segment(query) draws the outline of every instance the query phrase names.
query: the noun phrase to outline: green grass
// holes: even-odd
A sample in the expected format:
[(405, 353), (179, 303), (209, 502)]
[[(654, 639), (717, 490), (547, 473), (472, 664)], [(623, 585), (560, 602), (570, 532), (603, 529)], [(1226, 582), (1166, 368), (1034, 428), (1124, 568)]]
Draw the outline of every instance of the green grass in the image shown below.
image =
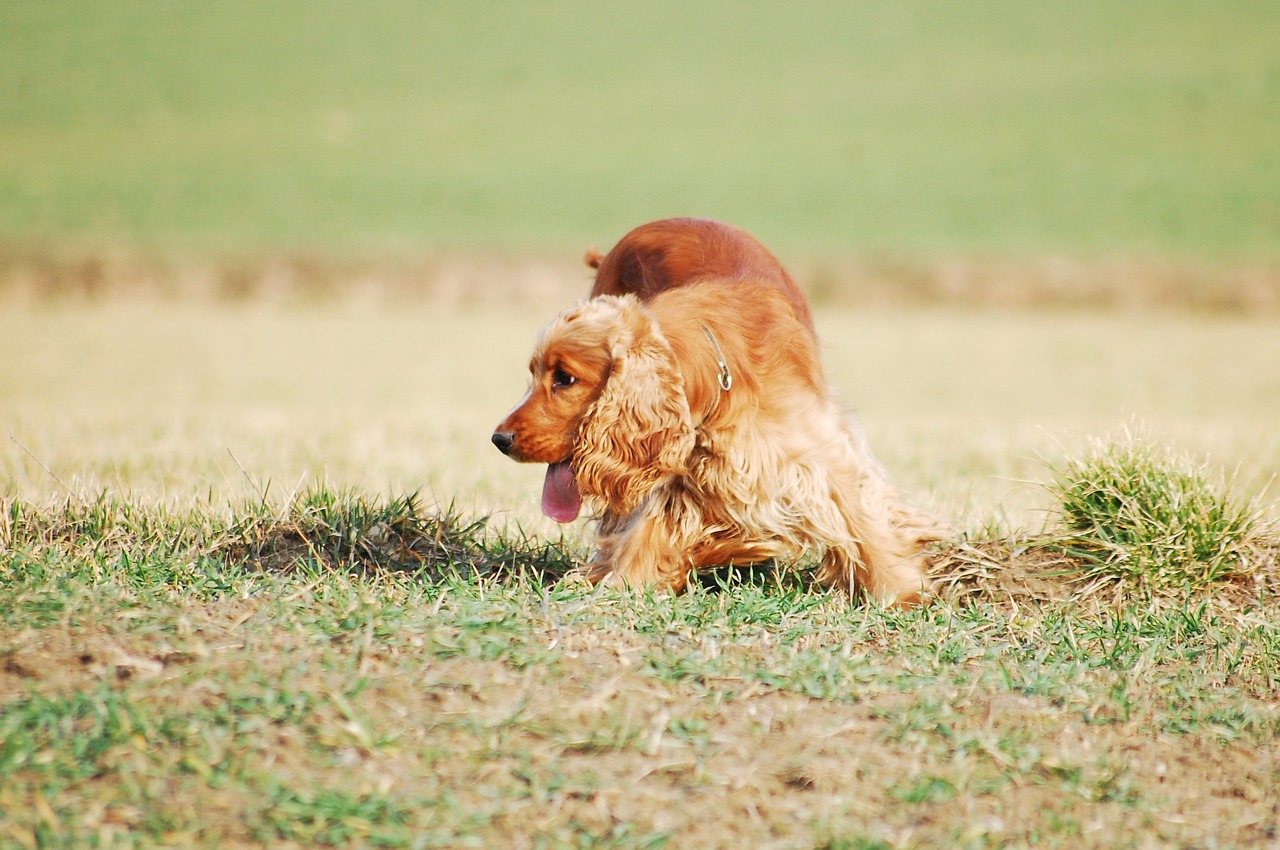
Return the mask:
[[(909, 613), (852, 606), (801, 581), (768, 579), (697, 587), (681, 596), (593, 591), (565, 572), (581, 552), (548, 550), (495, 533), (479, 522), (422, 511), (412, 500), (316, 490), (272, 511), (260, 505), (169, 512), (119, 497), (44, 507), (7, 499), (0, 532), (0, 834), (14, 846), (535, 846), (539, 847), (874, 846), (1124, 846), (1138, 830), (1159, 845), (1258, 846), (1280, 827), (1268, 799), (1278, 777), (1280, 646), (1274, 581), (1253, 596), (1164, 590), (1128, 581), (1114, 597), (1078, 592), (1049, 605), (1007, 583), (991, 582)], [(304, 541), (286, 556), (269, 541)]]
[(1061, 518), (1070, 534), (1063, 544), (1071, 553), (1086, 558), (1095, 574), (1126, 577), (1160, 586), (1210, 587), (1226, 578), (1246, 578), (1266, 555), (1255, 550), (1256, 539), (1266, 535), (1266, 519), (1260, 507), (1230, 494), (1205, 463), (1155, 444), (1142, 432), (1125, 434), (1121, 440), (1097, 442), (1086, 457), (1070, 460), (1059, 470), (1052, 488), (1059, 499)]
[(1061, 253), (1274, 260), (1280, 247), (1280, 59), (1280, 23), (1267, 2), (1077, 3), (1067, 7), (988, 0), (940, 9), (931, 4), (814, 2), (748, 9), (733, 3), (606, 5), (560, 0), (551, 4), (494, 10), (468, 3), (220, 3), (0, 3), (0, 237), (11, 243), (98, 244), (239, 252), (293, 246), (336, 252), (442, 249), (578, 251), (589, 241), (604, 247), (640, 221), (678, 213), (720, 217), (747, 226), (790, 257), (899, 253), (930, 256)]

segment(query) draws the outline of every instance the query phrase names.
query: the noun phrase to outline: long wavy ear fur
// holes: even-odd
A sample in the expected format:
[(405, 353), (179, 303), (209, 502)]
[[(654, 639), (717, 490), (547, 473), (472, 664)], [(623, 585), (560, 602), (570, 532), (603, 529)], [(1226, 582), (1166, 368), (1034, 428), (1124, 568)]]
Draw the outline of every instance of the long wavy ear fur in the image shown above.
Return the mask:
[(612, 365), (607, 384), (580, 424), (573, 467), (581, 491), (602, 500), (610, 511), (623, 514), (632, 512), (651, 489), (664, 478), (687, 472), (687, 461), (695, 443), (692, 421), (680, 373), (669, 345), (651, 315), (630, 296), (618, 299), (621, 309), (618, 336), (612, 345)]

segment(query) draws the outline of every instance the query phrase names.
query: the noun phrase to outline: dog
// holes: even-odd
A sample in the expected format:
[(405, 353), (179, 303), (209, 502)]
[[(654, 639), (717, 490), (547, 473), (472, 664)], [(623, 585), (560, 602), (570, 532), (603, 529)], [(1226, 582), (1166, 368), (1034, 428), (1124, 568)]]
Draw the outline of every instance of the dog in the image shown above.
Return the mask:
[(814, 327), (810, 309), (803, 294), (775, 256), (748, 231), (719, 221), (684, 217), (649, 222), (631, 230), (604, 256), (589, 248), (584, 257), (586, 264), (597, 271), (589, 296), (635, 294), (642, 302), (668, 289), (690, 285), (702, 280), (713, 279), (765, 283), (776, 288), (785, 295), (798, 319), (813, 333)]
[(891, 605), (918, 605), (928, 594), (927, 545), (938, 538), (931, 520), (905, 504), (871, 455), (855, 422), (836, 405), (824, 375), (807, 305), (786, 274), (750, 272), (760, 255), (735, 265), (742, 273), (673, 275), (669, 250), (656, 265), (641, 263), (634, 268), (665, 269), (666, 280), (631, 271), (605, 274), (622, 243), (600, 262), (596, 286), (626, 288), (622, 294), (598, 293), (554, 320), (541, 334), (530, 362), (532, 384), (527, 395), (496, 428), (491, 440), (500, 451), (517, 461), (547, 464), (541, 507), (550, 518), (572, 522), (587, 501), (599, 517), (594, 550), (586, 569), (589, 581), (682, 590), (694, 570), (796, 558), (812, 547), (822, 552), (816, 578), (824, 585)]

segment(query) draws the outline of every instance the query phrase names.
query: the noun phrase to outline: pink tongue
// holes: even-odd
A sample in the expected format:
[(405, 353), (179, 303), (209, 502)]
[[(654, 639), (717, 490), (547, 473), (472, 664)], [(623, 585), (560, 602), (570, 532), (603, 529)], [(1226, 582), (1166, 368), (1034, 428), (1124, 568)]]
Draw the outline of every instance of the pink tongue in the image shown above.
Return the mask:
[(545, 515), (558, 522), (567, 523), (577, 518), (581, 508), (582, 500), (569, 461), (548, 465), (542, 499), (542, 508)]

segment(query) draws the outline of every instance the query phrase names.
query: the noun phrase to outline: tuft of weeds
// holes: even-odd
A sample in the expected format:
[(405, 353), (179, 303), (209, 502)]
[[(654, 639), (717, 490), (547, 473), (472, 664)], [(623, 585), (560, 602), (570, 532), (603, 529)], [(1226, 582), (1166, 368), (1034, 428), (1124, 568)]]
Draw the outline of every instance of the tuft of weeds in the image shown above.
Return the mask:
[(1203, 589), (1216, 584), (1246, 578), (1273, 555), (1272, 531), (1259, 505), (1235, 498), (1227, 481), (1204, 462), (1150, 440), (1143, 432), (1127, 430), (1119, 440), (1095, 441), (1087, 453), (1054, 469), (1055, 477), (1047, 486), (1059, 504), (1062, 534), (1050, 544), (1078, 564), (1087, 577), (1120, 579), (1155, 589)]
[(557, 547), (524, 538), (492, 537), (486, 517), (465, 519), (452, 506), (439, 511), (423, 511), (415, 494), (374, 501), (360, 494), (319, 489), (302, 496), (279, 514), (248, 511), (229, 531), (215, 551), (235, 562), (258, 564), (265, 569), (281, 569), (310, 561), (325, 566), (359, 570), (386, 569), (423, 573), (436, 578), (452, 573), (487, 575), (528, 571), (549, 579), (561, 576), (573, 566), (572, 558)]
[(138, 572), (129, 565), (145, 562), (168, 571), (165, 576), (146, 575), (173, 583), (179, 576), (203, 565), (280, 572), (306, 566), (355, 572), (386, 570), (416, 574), (432, 581), (451, 574), (490, 576), (529, 573), (544, 582), (554, 581), (574, 567), (573, 554), (560, 546), (519, 535), (491, 533), (488, 517), (466, 518), (453, 508), (425, 510), (415, 494), (380, 499), (357, 493), (318, 488), (278, 507), (255, 501), (232, 509), (229, 519), (217, 510), (196, 508), (178, 512), (105, 493), (90, 501), (71, 500), (50, 506), (35, 506), (17, 499), (0, 499), (0, 550), (11, 554), (7, 562), (0, 562), (0, 578), (9, 567), (28, 575), (47, 556), (70, 555), (81, 563), (115, 564), (127, 575)]

